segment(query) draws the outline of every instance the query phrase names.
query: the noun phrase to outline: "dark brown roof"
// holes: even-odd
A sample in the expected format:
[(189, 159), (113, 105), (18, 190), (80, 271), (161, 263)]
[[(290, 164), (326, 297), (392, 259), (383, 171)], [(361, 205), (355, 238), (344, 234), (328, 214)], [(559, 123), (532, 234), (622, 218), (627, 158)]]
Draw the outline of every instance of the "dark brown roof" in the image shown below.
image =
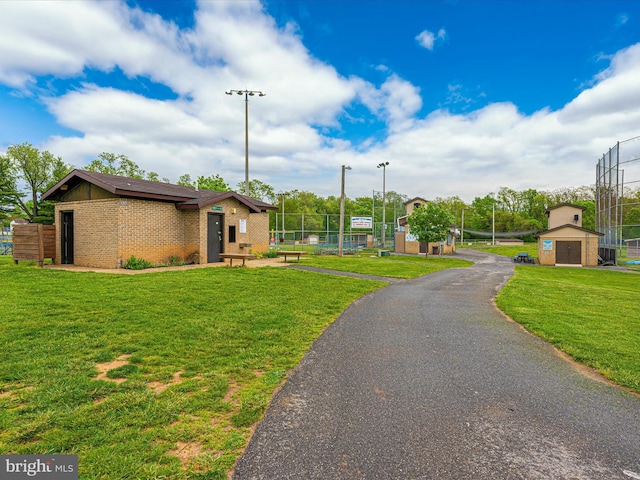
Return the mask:
[(257, 213), (266, 210), (277, 210), (275, 206), (250, 197), (229, 191), (221, 192), (200, 189), (161, 182), (152, 181), (75, 169), (49, 190), (43, 194), (42, 200), (59, 200), (65, 192), (83, 182), (88, 182), (116, 195), (123, 197), (137, 198), (173, 202), (180, 209), (199, 209), (221, 201), (231, 197), (248, 206), (250, 210)]

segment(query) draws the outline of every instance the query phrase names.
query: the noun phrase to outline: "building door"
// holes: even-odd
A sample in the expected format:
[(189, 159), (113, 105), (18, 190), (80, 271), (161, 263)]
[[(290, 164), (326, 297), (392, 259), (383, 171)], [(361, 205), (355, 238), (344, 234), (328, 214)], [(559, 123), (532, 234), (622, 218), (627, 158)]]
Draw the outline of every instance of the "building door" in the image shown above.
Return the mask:
[(223, 233), (222, 216), (221, 214), (208, 213), (207, 238), (207, 259), (208, 263), (220, 262), (219, 254), (222, 253), (222, 237)]
[(73, 211), (61, 211), (61, 264), (74, 264), (74, 236), (73, 215)]
[(556, 241), (556, 264), (581, 264), (581, 241)]

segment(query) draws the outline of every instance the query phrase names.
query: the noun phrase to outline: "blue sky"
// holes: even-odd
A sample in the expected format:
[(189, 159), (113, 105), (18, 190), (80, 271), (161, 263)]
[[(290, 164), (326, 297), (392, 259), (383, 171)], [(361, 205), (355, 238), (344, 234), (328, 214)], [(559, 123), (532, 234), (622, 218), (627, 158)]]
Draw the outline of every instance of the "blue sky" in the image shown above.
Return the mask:
[(341, 165), (351, 165), (346, 184), (348, 197), (365, 196), (382, 189), (382, 172), (375, 165), (387, 160), (386, 189), (424, 198), (458, 196), (468, 201), (504, 187), (545, 190), (594, 184), (596, 160), (617, 141), (640, 135), (640, 1), (349, 0), (187, 1), (6, 1), (0, 2), (0, 148), (27, 141), (80, 168), (103, 152), (123, 153), (143, 167), (175, 182), (180, 175), (221, 175), (232, 187), (244, 179), (244, 97), (223, 95), (226, 89), (252, 89), (266, 91), (267, 97), (252, 97), (249, 103), (250, 177), (271, 184), (276, 191), (307, 190), (323, 196), (339, 195)]

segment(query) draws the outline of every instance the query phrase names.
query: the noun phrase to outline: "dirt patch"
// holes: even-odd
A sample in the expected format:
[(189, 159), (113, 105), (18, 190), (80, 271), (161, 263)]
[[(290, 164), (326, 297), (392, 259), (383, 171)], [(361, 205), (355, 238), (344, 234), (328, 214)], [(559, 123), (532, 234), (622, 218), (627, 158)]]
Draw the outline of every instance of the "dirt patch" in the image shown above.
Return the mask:
[(107, 377), (107, 372), (113, 369), (121, 367), (129, 363), (128, 359), (132, 356), (129, 354), (125, 354), (120, 356), (114, 360), (110, 362), (100, 363), (96, 364), (96, 368), (99, 373), (94, 379), (112, 381), (118, 384), (123, 382), (127, 380), (126, 378), (111, 378)]
[(177, 442), (177, 449), (167, 451), (167, 455), (175, 456), (179, 459), (183, 466), (184, 469), (190, 461), (202, 453), (202, 445), (198, 442)]
[(224, 402), (228, 403), (232, 401), (235, 394), (240, 390), (240, 386), (234, 380), (230, 380), (229, 387), (224, 397), (223, 398), (223, 402)]
[(157, 381), (152, 381), (147, 384), (150, 389), (155, 393), (160, 393), (166, 390), (169, 386), (181, 383), (182, 382), (181, 375), (185, 370), (181, 370), (175, 373), (174, 373), (172, 381), (168, 383), (165, 383)]

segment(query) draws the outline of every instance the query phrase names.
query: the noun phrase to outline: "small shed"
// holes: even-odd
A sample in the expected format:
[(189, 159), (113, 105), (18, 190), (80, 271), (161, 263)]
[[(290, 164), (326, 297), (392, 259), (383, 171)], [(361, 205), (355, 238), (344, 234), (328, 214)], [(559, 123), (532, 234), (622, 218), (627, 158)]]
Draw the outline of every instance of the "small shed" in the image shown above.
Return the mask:
[(538, 234), (538, 262), (543, 265), (598, 266), (598, 240), (603, 234), (582, 227), (582, 214), (585, 209), (584, 207), (568, 204), (561, 204), (544, 211), (548, 216), (548, 230)]
[(625, 240), (625, 241), (627, 245), (627, 257), (632, 258), (640, 258), (640, 238), (635, 238), (637, 239), (631, 239)]
[(220, 192), (75, 169), (42, 196), (42, 200), (55, 200), (56, 250), (56, 263), (101, 268), (119, 268), (132, 256), (157, 264), (166, 264), (175, 260), (187, 263), (204, 263), (221, 262), (221, 253), (238, 253), (267, 252), (269, 247), (269, 221), (268, 210), (277, 210), (275, 206), (232, 191)]

